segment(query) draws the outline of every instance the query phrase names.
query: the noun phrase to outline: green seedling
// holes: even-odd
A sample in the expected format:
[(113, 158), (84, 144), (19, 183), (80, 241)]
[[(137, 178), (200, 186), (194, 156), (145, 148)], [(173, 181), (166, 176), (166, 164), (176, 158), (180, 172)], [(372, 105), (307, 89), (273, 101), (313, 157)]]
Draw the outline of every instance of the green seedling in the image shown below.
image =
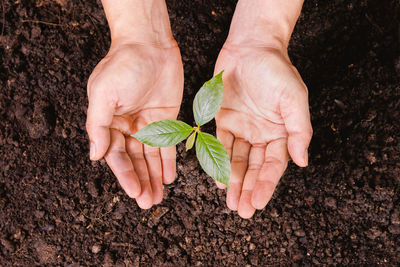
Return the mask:
[(222, 103), (223, 89), (222, 71), (204, 84), (196, 94), (193, 104), (193, 110), (196, 126), (192, 127), (184, 122), (177, 120), (165, 120), (154, 122), (146, 126), (132, 136), (144, 144), (155, 147), (167, 147), (175, 145), (187, 138), (186, 145), (186, 150), (190, 150), (195, 144), (196, 155), (204, 171), (210, 176), (222, 184), (229, 186), (230, 170), (230, 163), (228, 153), (220, 142), (213, 136), (207, 133), (201, 131), (200, 127), (212, 120), (220, 109)]

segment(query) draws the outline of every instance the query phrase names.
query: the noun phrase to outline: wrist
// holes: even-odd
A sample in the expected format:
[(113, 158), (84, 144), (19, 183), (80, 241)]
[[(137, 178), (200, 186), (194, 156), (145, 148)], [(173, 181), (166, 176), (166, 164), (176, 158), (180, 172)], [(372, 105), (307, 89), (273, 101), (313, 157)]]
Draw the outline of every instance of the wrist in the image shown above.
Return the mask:
[(227, 40), (226, 45), (270, 47), (275, 49), (286, 50), (293, 30), (301, 10), (303, 0), (282, 0), (278, 1), (272, 0), (255, 0), (251, 1), (245, 0), (239, 0), (232, 21), (231, 26)]
[(126, 44), (130, 43), (147, 44), (163, 47), (168, 47), (177, 46), (176, 42), (172, 34), (166, 5), (164, 0), (119, 0), (117, 5), (116, 0), (102, 0), (103, 5), (109, 25), (111, 36), (112, 44)]

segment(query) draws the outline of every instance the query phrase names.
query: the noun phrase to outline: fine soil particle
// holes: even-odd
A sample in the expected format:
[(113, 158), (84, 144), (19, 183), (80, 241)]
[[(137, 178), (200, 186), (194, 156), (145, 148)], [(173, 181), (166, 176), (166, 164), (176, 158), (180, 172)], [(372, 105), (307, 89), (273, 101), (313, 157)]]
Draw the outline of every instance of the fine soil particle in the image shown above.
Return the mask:
[[(0, 266), (209, 266), (346, 265), (377, 265), (396, 266), (400, 264), (400, 101), (399, 4), (398, 0), (306, 1), (288, 50), (309, 89), (314, 136), (310, 149), (310, 166), (302, 169), (290, 164), (269, 205), (249, 220), (244, 220), (226, 208), (225, 195), (200, 168), (192, 151), (186, 153), (183, 144), (178, 145), (178, 180), (165, 188), (165, 201), (149, 210), (140, 210), (134, 201), (125, 195), (104, 161), (90, 162), (88, 155), (88, 141), (85, 132), (86, 82), (94, 66), (106, 53), (110, 43), (107, 25), (99, 1), (59, 0), (3, 0), (0, 8)], [(167, 0), (173, 31), (181, 49), (185, 70), (185, 94), (179, 118), (189, 123), (193, 122), (191, 107), (193, 97), (204, 81), (212, 76), (214, 63), (226, 37), (236, 1)], [(216, 125), (210, 124), (206, 130), (212, 132)]]

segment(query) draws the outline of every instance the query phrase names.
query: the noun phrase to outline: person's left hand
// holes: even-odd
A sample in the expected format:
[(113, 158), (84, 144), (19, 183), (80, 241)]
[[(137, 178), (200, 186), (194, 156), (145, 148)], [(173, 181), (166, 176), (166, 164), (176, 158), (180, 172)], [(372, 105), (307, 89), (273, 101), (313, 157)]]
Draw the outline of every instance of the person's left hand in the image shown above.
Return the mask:
[(157, 45), (113, 41), (110, 51), (104, 59), (98, 64), (90, 77), (88, 84), (88, 92), (89, 104), (86, 124), (91, 144), (91, 160), (98, 160), (104, 156), (106, 160), (122, 187), (130, 197), (135, 198), (140, 208), (147, 209), (161, 202), (163, 197), (163, 183), (168, 184), (173, 182), (176, 176), (176, 154), (175, 147), (157, 148), (144, 145), (130, 135), (152, 122), (167, 119), (176, 119), (182, 98), (183, 84), (183, 71), (180, 53), (175, 41), (171, 39), (171, 45), (163, 47)]

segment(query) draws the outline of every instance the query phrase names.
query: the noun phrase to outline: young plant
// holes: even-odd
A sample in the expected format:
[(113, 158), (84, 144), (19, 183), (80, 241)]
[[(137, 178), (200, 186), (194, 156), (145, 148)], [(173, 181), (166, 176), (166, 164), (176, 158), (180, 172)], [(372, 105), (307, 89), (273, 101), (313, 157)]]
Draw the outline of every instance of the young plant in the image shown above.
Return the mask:
[(155, 147), (167, 147), (175, 145), (187, 138), (186, 145), (186, 150), (191, 149), (195, 143), (197, 157), (203, 170), (210, 176), (222, 184), (229, 186), (230, 170), (230, 162), (227, 152), (221, 143), (213, 136), (207, 133), (201, 131), (200, 127), (212, 120), (220, 109), (222, 102), (223, 90), (222, 71), (204, 84), (196, 94), (193, 104), (193, 110), (196, 126), (192, 127), (184, 122), (177, 120), (165, 120), (154, 122), (146, 126), (136, 133), (131, 135), (144, 144)]

